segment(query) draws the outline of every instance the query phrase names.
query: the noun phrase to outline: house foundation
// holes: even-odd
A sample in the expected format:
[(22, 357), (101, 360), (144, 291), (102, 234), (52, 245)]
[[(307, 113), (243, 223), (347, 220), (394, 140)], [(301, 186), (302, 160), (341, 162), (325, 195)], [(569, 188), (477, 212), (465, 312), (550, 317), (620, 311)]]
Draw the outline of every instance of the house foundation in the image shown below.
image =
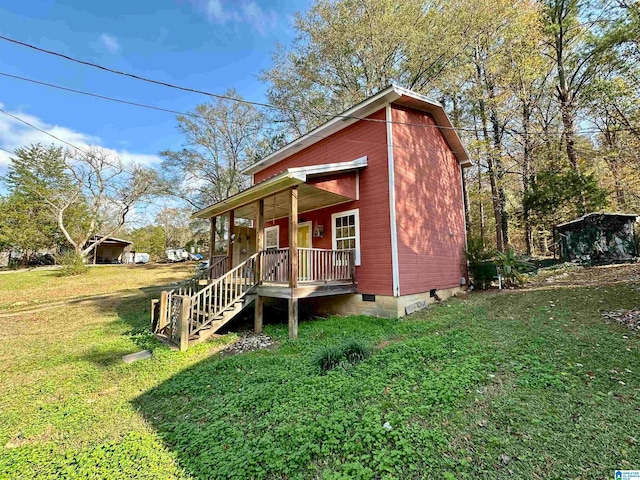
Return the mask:
[[(363, 315), (384, 318), (401, 318), (407, 314), (407, 308), (422, 302), (427, 305), (437, 302), (436, 298), (431, 296), (431, 291), (421, 293), (399, 296), (399, 297), (380, 295), (352, 294), (321, 297), (306, 300), (319, 315)], [(441, 289), (436, 289), (436, 296), (443, 300), (462, 290), (460, 286)]]

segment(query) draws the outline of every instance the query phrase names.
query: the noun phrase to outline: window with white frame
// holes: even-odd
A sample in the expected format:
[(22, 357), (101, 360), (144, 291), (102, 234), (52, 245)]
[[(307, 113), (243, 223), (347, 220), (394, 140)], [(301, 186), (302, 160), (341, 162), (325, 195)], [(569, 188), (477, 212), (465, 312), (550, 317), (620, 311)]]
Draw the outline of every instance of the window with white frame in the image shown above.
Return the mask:
[(347, 211), (332, 214), (332, 235), (333, 249), (338, 250), (355, 250), (355, 264), (360, 266), (360, 238), (359, 215), (359, 209), (355, 209)]
[(264, 230), (265, 240), (265, 249), (279, 249), (279, 224), (274, 226), (265, 228)]

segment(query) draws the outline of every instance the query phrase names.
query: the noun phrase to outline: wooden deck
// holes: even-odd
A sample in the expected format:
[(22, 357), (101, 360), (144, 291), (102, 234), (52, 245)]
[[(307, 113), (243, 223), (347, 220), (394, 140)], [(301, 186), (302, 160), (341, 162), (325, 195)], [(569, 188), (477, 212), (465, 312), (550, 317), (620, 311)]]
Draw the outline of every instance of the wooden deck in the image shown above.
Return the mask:
[(351, 281), (339, 281), (325, 282), (317, 281), (315, 282), (302, 282), (296, 287), (291, 287), (287, 284), (283, 283), (268, 283), (264, 282), (256, 287), (256, 293), (261, 296), (267, 297), (291, 299), (296, 299), (357, 293), (357, 284)]

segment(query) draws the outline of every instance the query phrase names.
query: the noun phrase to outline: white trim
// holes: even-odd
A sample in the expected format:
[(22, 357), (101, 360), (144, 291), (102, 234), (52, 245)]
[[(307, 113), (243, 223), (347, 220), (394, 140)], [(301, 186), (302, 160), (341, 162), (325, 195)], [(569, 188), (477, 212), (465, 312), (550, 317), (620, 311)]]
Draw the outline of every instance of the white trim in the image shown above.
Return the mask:
[(391, 243), (392, 265), (392, 274), (393, 296), (400, 297), (400, 291), (399, 262), (397, 232), (396, 202), (395, 191), (395, 182), (394, 159), (392, 127), (392, 115), (391, 104), (386, 105), (386, 117), (388, 156), (388, 167), (389, 197), (390, 219)]
[(337, 212), (331, 215), (331, 223), (332, 245), (332, 249), (337, 251), (337, 243), (336, 232), (335, 219), (339, 217), (354, 215), (355, 219), (354, 221), (355, 225), (355, 242), (356, 246), (355, 265), (359, 266), (361, 262), (360, 249), (360, 232), (359, 209), (357, 208), (355, 209), (349, 210), (341, 212)]
[[(265, 250), (270, 249), (268, 248), (275, 249), (279, 249), (280, 227), (279, 225), (273, 225), (275, 226), (265, 227), (264, 230), (264, 246)], [(267, 232), (271, 230), (276, 230), (276, 235), (277, 243), (275, 247), (268, 247), (267, 243), (267, 239), (268, 237)]]
[(460, 163), (465, 165), (469, 163), (469, 157), (441, 104), (409, 90), (397, 86), (391, 85), (313, 130), (302, 136), (242, 171), (246, 174), (254, 174), (282, 160), (299, 151), (312, 145), (378, 111), (386, 104), (399, 101), (404, 97), (420, 102), (422, 109), (431, 113), (434, 117), (438, 126), (445, 127), (441, 130), (450, 147)]
[(300, 178), (304, 177), (305, 182), (307, 176), (321, 174), (333, 173), (367, 167), (367, 155), (354, 160), (343, 162), (337, 162), (326, 164), (297, 167), (289, 168), (288, 171), (290, 175), (300, 176)]
[(360, 200), (360, 185), (359, 170), (356, 170), (355, 185), (356, 193), (355, 197), (356, 196), (355, 200)]
[(310, 243), (309, 247), (302, 247), (298, 245), (299, 248), (313, 248), (313, 223), (312, 221), (308, 221), (306, 222), (299, 222), (298, 225), (298, 232), (300, 229), (300, 227), (307, 226), (309, 227), (309, 243)]
[[(276, 175), (248, 188), (221, 201), (216, 204), (211, 205), (192, 214), (192, 217), (199, 218), (207, 218), (213, 215), (220, 215), (232, 209), (238, 208), (244, 205), (246, 201), (252, 201), (260, 196), (267, 196), (275, 192), (275, 190), (283, 190), (292, 186), (299, 185), (307, 181), (307, 177), (312, 175), (327, 174), (359, 169), (367, 166), (367, 157), (363, 156), (354, 160), (345, 162), (337, 162), (329, 164), (290, 168)], [(220, 211), (213, 213), (214, 209), (219, 209)]]
[(467, 224), (466, 220), (467, 209), (465, 192), (464, 173), (464, 169), (461, 165), (460, 172), (460, 179), (461, 187), (462, 203), (464, 228), (464, 232), (465, 252), (468, 246), (467, 240), (468, 242), (467, 235)]

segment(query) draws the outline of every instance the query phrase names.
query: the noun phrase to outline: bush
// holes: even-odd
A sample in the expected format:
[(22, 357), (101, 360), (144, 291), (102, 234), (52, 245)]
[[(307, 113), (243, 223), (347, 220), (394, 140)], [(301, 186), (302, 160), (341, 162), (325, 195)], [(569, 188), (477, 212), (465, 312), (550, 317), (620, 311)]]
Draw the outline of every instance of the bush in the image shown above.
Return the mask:
[(371, 353), (371, 349), (367, 343), (358, 339), (349, 339), (337, 345), (326, 345), (320, 348), (314, 356), (314, 364), (318, 366), (322, 373), (338, 367), (347, 368), (358, 363), (363, 360), (369, 357)]
[(482, 289), (486, 289), (496, 274), (496, 264), (492, 261), (495, 257), (497, 251), (485, 247), (484, 242), (479, 238), (469, 238), (467, 242), (467, 248), (465, 252), (469, 273), (477, 288)]
[(58, 264), (62, 266), (59, 272), (61, 276), (73, 276), (85, 274), (88, 270), (87, 266), (84, 262), (84, 258), (75, 252), (67, 252), (57, 255), (56, 260)]
[(517, 282), (522, 283), (524, 279), (522, 273), (526, 271), (531, 271), (533, 268), (533, 264), (527, 261), (518, 258), (513, 248), (509, 248), (506, 252), (496, 252), (497, 259), (496, 262), (501, 269), (507, 285), (512, 285)]

